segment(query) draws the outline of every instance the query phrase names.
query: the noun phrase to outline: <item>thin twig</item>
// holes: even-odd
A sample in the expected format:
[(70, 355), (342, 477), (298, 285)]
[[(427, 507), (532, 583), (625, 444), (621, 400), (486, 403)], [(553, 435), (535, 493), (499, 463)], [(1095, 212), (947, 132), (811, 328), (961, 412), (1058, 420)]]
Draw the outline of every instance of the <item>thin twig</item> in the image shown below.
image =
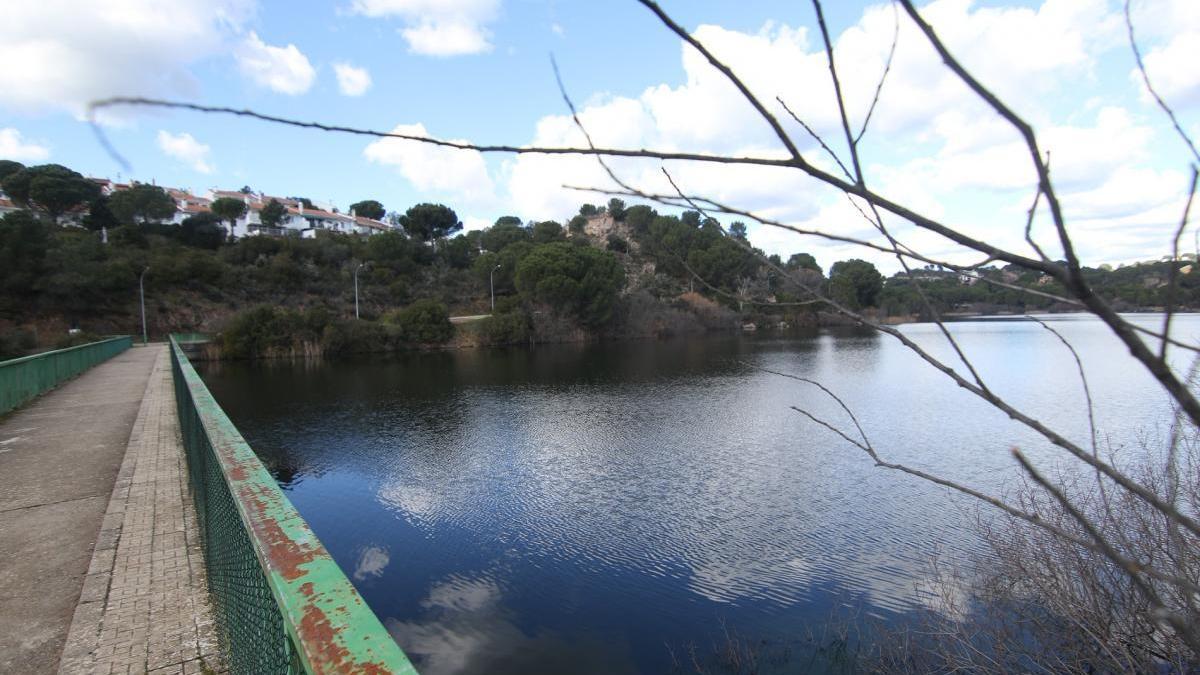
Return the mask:
[(884, 85), (890, 73), (897, 48), (900, 31), (898, 12), (894, 0), (891, 5), (894, 17), (894, 28), (892, 41), (883, 71), (875, 89), (872, 100), (859, 131), (853, 140), (855, 144), (859, 143), (866, 132), (880, 98)]
[(840, 81), (837, 71), (832, 41), (831, 41), (825, 20), (821, 0), (812, 0), (826, 52), (828, 67), (833, 85), (841, 123), (850, 154), (856, 184), (864, 186), (864, 176), (859, 159), (855, 137), (851, 129)]
[(826, 142), (823, 137), (808, 125), (799, 115), (794, 112), (782, 98), (777, 96), (776, 100), (794, 121), (800, 125), (820, 146), (834, 161), (842, 171), (848, 180), (855, 180), (850, 171), (836, 153)]
[[(1175, 299), (1178, 283), (1179, 244), (1184, 231), (1188, 227), (1190, 211), (1197, 188), (1197, 183), (1200, 178), (1200, 170), (1192, 166), (1192, 175), (1188, 194), (1180, 223), (1174, 235), (1172, 246), (1172, 257), (1169, 264), (1167, 293), (1162, 333), (1165, 337), (1170, 335), (1172, 318), (1175, 308)], [(1164, 339), (1160, 345), (1159, 360), (1166, 363), (1169, 342)]]
[(1145, 67), (1140, 49), (1136, 39), (1131, 13), (1131, 0), (1126, 0), (1124, 4), (1124, 17), (1130, 45), (1135, 57), (1136, 65), (1145, 86), (1158, 105), (1169, 118), (1175, 130), (1190, 150), (1195, 161), (1200, 164), (1200, 153), (1190, 137), (1181, 126), (1173, 110), (1158, 93), (1153, 85)]

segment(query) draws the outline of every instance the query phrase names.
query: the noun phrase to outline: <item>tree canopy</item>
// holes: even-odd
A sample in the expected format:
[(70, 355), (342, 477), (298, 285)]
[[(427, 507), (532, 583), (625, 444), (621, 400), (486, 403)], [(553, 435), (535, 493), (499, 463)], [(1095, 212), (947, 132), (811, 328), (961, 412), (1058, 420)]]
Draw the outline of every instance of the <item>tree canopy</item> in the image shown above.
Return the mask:
[(363, 200), (350, 205), (350, 209), (355, 215), (381, 221), (386, 215), (386, 210), (381, 202), (374, 200)]
[(622, 221), (625, 219), (626, 211), (626, 205), (624, 201), (615, 197), (609, 200), (607, 210), (615, 221)]
[(528, 241), (532, 238), (530, 231), (521, 226), (518, 218), (515, 223), (504, 218), (500, 218), (494, 226), (484, 231), (481, 236), (481, 243), (484, 249), (491, 252), (499, 252), (512, 243), (520, 241)]
[(556, 309), (572, 314), (584, 324), (593, 327), (601, 325), (610, 318), (618, 293), (624, 284), (624, 270), (612, 253), (588, 246), (577, 246), (564, 242), (555, 242), (534, 247), (518, 264), (516, 275), (516, 286), (521, 295), (532, 301), (546, 304)]
[(807, 253), (796, 253), (789, 257), (785, 266), (788, 271), (811, 270), (823, 275), (823, 270), (812, 255)]
[(830, 271), (830, 293), (832, 298), (855, 310), (867, 307), (875, 307), (880, 294), (883, 289), (883, 277), (871, 263), (858, 259), (835, 262)]
[(244, 201), (238, 199), (226, 197), (215, 199), (210, 206), (211, 211), (223, 220), (228, 221), (232, 228), (238, 218), (245, 214), (247, 207)]
[(12, 160), (0, 160), (0, 184), (8, 176), (25, 168), (25, 165)]
[(409, 208), (400, 219), (400, 224), (410, 236), (421, 241), (428, 241), (445, 237), (461, 230), (463, 225), (459, 220), (456, 213), (450, 208), (440, 204), (422, 203)]
[(283, 220), (287, 214), (286, 208), (277, 199), (272, 199), (260, 210), (260, 220), (264, 226), (271, 227), (279, 227)]
[(224, 242), (227, 234), (222, 226), (222, 218), (212, 213), (198, 213), (182, 220), (178, 237), (181, 242), (187, 245), (213, 250), (218, 249)]
[(544, 221), (535, 224), (530, 230), (530, 233), (534, 242), (540, 244), (560, 240), (564, 238), (564, 232), (562, 226), (558, 223), (554, 221)]
[(117, 192), (109, 197), (107, 207), (120, 222), (127, 224), (143, 224), (151, 222), (158, 222), (172, 218), (176, 211), (176, 203), (167, 192), (160, 187), (148, 184), (137, 184), (129, 188)]
[(98, 231), (102, 229), (112, 229), (117, 227), (121, 224), (117, 217), (113, 214), (109, 207), (109, 198), (105, 196), (100, 196), (90, 203), (88, 212), (82, 219), (82, 225), (86, 228), (93, 231)]
[(45, 213), (56, 221), (63, 214), (100, 196), (100, 187), (77, 172), (59, 164), (48, 164), (24, 168), (11, 173), (3, 179), (2, 185), (5, 192), (16, 203)]

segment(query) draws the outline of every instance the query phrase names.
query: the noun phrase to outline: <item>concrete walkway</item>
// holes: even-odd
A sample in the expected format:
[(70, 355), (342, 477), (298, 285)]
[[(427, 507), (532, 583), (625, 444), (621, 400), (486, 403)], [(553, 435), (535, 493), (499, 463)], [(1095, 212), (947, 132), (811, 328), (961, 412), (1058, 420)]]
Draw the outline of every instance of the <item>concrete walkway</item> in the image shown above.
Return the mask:
[(200, 672), (200, 657), (214, 655), (190, 499), (186, 492), (167, 350), (162, 346), (131, 349), (0, 420), (0, 614), (0, 673), (89, 672)]

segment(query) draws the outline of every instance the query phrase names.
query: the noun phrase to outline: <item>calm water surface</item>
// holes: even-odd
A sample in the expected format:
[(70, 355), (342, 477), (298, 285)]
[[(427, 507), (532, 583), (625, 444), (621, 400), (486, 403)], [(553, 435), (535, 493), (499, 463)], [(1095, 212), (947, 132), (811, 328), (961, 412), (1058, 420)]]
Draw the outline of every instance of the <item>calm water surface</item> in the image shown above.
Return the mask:
[[(799, 406), (840, 425), (849, 425), (844, 413), (812, 386), (760, 371), (765, 368), (818, 379), (846, 400), (881, 453), (980, 486), (999, 489), (1015, 475), (1009, 448), (1022, 447), (1049, 468), (1059, 459), (1055, 451), (937, 373), (888, 336), (842, 329), (793, 338), (731, 338), (423, 354), (384, 360), (327, 363), (207, 364), (201, 371), (215, 395), (386, 626), (426, 675), (457, 673), (663, 673), (693, 645), (703, 654), (727, 628), (786, 649), (806, 625), (823, 620), (841, 602), (887, 617), (913, 610), (930, 553), (955, 561), (979, 547), (970, 530), (976, 507), (931, 486), (873, 466), (861, 452), (791, 409)], [(1080, 442), (1089, 436), (1075, 363), (1055, 337), (1030, 321), (984, 320), (953, 324), (953, 330), (993, 389)], [(1048, 318), (1075, 345), (1087, 367), (1106, 441), (1119, 447), (1163, 430), (1166, 400), (1099, 323), (1084, 317)], [(940, 356), (950, 352), (934, 326), (917, 324), (902, 330)], [(1179, 318), (1178, 338), (1200, 338), (1200, 316)]]

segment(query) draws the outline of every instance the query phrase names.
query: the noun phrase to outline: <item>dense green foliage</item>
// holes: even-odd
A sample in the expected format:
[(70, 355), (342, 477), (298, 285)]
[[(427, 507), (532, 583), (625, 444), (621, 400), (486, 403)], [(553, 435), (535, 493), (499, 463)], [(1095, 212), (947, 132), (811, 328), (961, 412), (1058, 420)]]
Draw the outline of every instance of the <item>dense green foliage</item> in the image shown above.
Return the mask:
[(77, 172), (58, 164), (47, 164), (11, 171), (13, 167), (9, 165), (8, 170), (12, 172), (4, 177), (2, 184), (4, 192), (16, 203), (44, 213), (55, 221), (63, 214), (100, 197), (100, 187)]
[(404, 308), (385, 316), (385, 322), (397, 327), (405, 341), (420, 344), (442, 344), (450, 340), (454, 332), (446, 306), (439, 302), (429, 299), (419, 300)]
[(533, 301), (543, 303), (573, 315), (586, 325), (596, 327), (608, 321), (618, 294), (624, 284), (624, 271), (611, 253), (586, 246), (578, 246), (563, 242), (542, 244), (533, 249), (519, 262), (516, 273), (516, 285), (521, 294)]
[[(0, 334), (11, 353), (34, 326), (43, 347), (52, 346), (55, 333), (40, 326), (79, 327), (98, 333), (138, 331), (138, 276), (146, 268), (147, 318), (152, 336), (171, 331), (220, 332), (235, 314), (260, 305), (252, 319), (240, 318), (230, 345), (235, 354), (336, 353), (442, 343), (455, 334), (447, 316), (488, 314), (494, 287), (496, 314), (473, 328), (469, 342), (516, 344), (549, 340), (654, 335), (734, 326), (744, 322), (818, 322), (822, 304), (809, 302), (812, 289), (830, 293), (840, 302), (889, 316), (930, 316), (915, 285), (917, 281), (937, 312), (1020, 312), (1071, 309), (1055, 300), (1004, 287), (1015, 284), (1051, 295), (1064, 293), (1049, 277), (1015, 268), (982, 268), (983, 281), (928, 267), (884, 279), (869, 262), (853, 260), (834, 263), (827, 280), (815, 258), (807, 253), (762, 257), (732, 224), (729, 236), (718, 222), (694, 211), (667, 216), (644, 204), (583, 205), (580, 213), (609, 214), (586, 233), (584, 214), (573, 218), (566, 229), (554, 221), (524, 223), (517, 216), (501, 216), (492, 227), (463, 234), (455, 211), (441, 204), (418, 204), (398, 219), (407, 227), (367, 237), (323, 231), (314, 238), (258, 236), (228, 240), (222, 220), (246, 208), (243, 200), (231, 198), (228, 212), (194, 214), (178, 225), (153, 223), (162, 217), (160, 189), (141, 185), (144, 189), (89, 199), (81, 227), (61, 226), (28, 210), (0, 217)], [(1178, 274), (1175, 307), (1200, 308), (1200, 275), (1184, 262), (1156, 262), (1121, 268), (1084, 270), (1096, 290), (1122, 311), (1165, 306), (1172, 267)], [(0, 163), (4, 183), (23, 190), (31, 173), (59, 182), (74, 180), (69, 169)], [(354, 273), (357, 268), (363, 321), (354, 322)]]
[(205, 249), (216, 250), (225, 242), (226, 232), (219, 217), (210, 213), (200, 213), (184, 219), (176, 235), (179, 241), (187, 245)]
[(386, 210), (381, 202), (374, 200), (364, 200), (350, 205), (350, 209), (355, 215), (378, 220), (382, 220), (386, 214)]
[(237, 220), (246, 213), (247, 207), (244, 201), (238, 199), (227, 197), (222, 197), (213, 201), (210, 206), (211, 212), (224, 220), (230, 222), (231, 229)]
[(147, 184), (136, 184), (130, 188), (114, 193), (107, 201), (107, 208), (121, 224), (141, 224), (170, 220), (176, 212), (176, 203), (161, 187)]
[(278, 227), (287, 215), (286, 207), (276, 199), (272, 199), (260, 210), (260, 221), (264, 226), (271, 227)]
[(443, 205), (424, 203), (409, 208), (398, 221), (410, 237), (422, 241), (427, 241), (444, 238), (462, 229), (462, 224), (453, 210)]
[(19, 162), (5, 159), (0, 159), (0, 185), (3, 185), (3, 180), (10, 175), (19, 171), (25, 168), (25, 166)]
[(883, 289), (883, 277), (871, 263), (858, 259), (837, 262), (831, 267), (829, 284), (830, 298), (853, 310), (876, 306), (879, 295)]

